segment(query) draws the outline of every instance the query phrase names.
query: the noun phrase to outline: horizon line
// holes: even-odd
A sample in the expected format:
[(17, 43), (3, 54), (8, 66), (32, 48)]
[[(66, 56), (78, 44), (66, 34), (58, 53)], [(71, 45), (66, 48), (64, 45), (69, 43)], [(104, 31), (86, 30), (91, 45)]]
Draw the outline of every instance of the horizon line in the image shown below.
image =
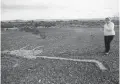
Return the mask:
[(19, 20), (26, 21), (27, 20), (27, 21), (31, 20), (36, 21), (34, 20), (38, 21), (36, 20), (40, 21), (39, 20), (43, 21), (41, 20), (45, 21), (43, 20), (47, 21), (48, 20), (48, 21), (53, 20), (94, 20), (101, 19), (105, 19), (103, 18), (80, 18), (82, 19), (78, 18), (80, 19), (16, 19), (6, 20), (0, 20), (3, 21), (13, 21), (17, 20), (15, 21)]
[[(29, 20), (38, 21), (50, 21), (54, 20), (52, 21), (56, 20), (54, 21), (60, 20), (64, 20), (62, 21), (67, 20), (102, 20), (106, 18), (104, 17), (100, 17), (102, 18), (73, 18), (69, 19), (71, 18), (59, 19), (60, 18), (56, 19), (52, 18), (54, 19), (15, 19), (7, 20), (3, 20), (1, 19), (0, 21), (18, 21), (16, 20), (20, 21), (18, 20), (27, 21), (31, 21)], [(119, 20), (119, 16), (116, 17), (112, 16), (109, 18), (118, 18)]]

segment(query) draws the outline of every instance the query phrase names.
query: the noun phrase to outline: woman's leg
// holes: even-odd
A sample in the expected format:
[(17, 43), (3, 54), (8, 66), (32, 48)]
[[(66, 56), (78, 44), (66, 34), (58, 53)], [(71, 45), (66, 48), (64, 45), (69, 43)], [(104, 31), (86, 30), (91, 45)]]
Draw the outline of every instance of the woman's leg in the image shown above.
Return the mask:
[(107, 46), (106, 51), (107, 52), (109, 52), (110, 48), (110, 44), (113, 39), (114, 36), (112, 34), (110, 37), (109, 35), (107, 41), (108, 39), (107, 44), (106, 48)]
[(107, 46), (108, 42), (108, 36), (104, 36), (104, 41), (105, 47), (105, 51), (106, 53), (108, 49), (107, 48), (108, 44)]

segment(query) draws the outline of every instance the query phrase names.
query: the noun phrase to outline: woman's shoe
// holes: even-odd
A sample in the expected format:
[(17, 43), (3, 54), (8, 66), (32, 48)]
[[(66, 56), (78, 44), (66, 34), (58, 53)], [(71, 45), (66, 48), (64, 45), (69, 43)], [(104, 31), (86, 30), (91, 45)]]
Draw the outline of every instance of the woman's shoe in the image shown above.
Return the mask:
[(105, 52), (105, 55), (108, 55), (109, 53), (110, 52)]

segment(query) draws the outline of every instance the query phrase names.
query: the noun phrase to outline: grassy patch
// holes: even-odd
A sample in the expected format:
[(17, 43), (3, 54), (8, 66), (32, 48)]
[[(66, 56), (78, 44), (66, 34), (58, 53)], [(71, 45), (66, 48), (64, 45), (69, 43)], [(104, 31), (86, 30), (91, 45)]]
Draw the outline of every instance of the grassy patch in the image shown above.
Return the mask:
[[(39, 59), (31, 60), (18, 57), (5, 54), (3, 55), (2, 56), (2, 84), (40, 84), (38, 83), (43, 84), (76, 84), (80, 83), (87, 84), (91, 83), (92, 84), (109, 84), (109, 83), (113, 84), (117, 84), (118, 80), (116, 76), (119, 73), (117, 72), (112, 73), (110, 72), (103, 72), (98, 69), (93, 63), (84, 63), (80, 62), (64, 61), (57, 60)], [(17, 64), (17, 66), (13, 66), (16, 64)]]
[(1, 36), (2, 41), (1, 48), (2, 46), (2, 51), (5, 50), (16, 50), (29, 44), (31, 46), (30, 47), (26, 49), (32, 49), (36, 47), (37, 46), (44, 46), (44, 53), (43, 53), (39, 55), (54, 56), (59, 57), (87, 59), (96, 59), (102, 62), (109, 70), (105, 72), (101, 72), (94, 64), (90, 63), (85, 63), (66, 61), (55, 60), (41, 59), (27, 59), (10, 55), (8, 54), (2, 54), (2, 61), (1, 59), (2, 66), (1, 64), (2, 70), (2, 84), (80, 84), (78, 83), (85, 84), (116, 84), (118, 83), (118, 79), (119, 53), (119, 33), (117, 29), (116, 31), (116, 35), (114, 39), (111, 44), (111, 50), (109, 55), (105, 56), (101, 53), (104, 51), (104, 38), (102, 32), (98, 29), (93, 28), (85, 29), (84, 28), (80, 29), (79, 28), (73, 29), (58, 29), (52, 28), (54, 29), (45, 28), (47, 29), (41, 29), (40, 31), (46, 32), (47, 36), (44, 40), (40, 38), (38, 38), (38, 35), (34, 35), (30, 33), (22, 32), (4, 32), (6, 33)]

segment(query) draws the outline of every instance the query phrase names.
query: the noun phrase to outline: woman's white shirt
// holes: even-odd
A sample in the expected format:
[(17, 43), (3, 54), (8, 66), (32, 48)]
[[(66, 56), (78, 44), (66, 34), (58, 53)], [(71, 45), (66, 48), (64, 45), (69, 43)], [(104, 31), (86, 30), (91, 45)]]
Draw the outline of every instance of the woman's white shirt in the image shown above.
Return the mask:
[(115, 35), (114, 24), (115, 23), (111, 22), (108, 24), (106, 23), (104, 26), (104, 35), (107, 36), (111, 35)]

